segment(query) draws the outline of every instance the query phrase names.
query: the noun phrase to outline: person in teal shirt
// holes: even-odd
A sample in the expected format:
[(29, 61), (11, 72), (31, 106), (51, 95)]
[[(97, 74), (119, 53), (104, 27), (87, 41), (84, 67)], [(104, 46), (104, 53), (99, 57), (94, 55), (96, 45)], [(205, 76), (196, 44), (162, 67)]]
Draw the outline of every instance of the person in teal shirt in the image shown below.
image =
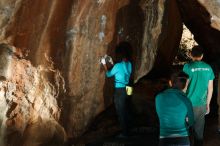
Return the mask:
[(113, 77), (114, 75), (115, 79), (115, 88), (125, 88), (127, 84), (128, 85), (132, 69), (132, 66), (130, 61), (123, 60), (120, 62), (115, 64), (113, 68), (110, 70), (106, 72), (106, 76), (109, 77)]
[(203, 138), (205, 119), (205, 115), (209, 113), (210, 111), (210, 104), (212, 96), (213, 90), (213, 86), (214, 74), (212, 69), (211, 66), (206, 63), (202, 61), (203, 55), (203, 49), (199, 46), (194, 46), (192, 49), (191, 53), (192, 61), (184, 65), (183, 70), (185, 73), (189, 75), (188, 84), (187, 90), (186, 91), (187, 97), (191, 100), (193, 107), (195, 120), (194, 131), (194, 140), (195, 146), (202, 146), (203, 144)]
[(114, 77), (114, 84), (115, 88), (114, 97), (114, 102), (119, 121), (122, 131), (122, 132), (119, 137), (127, 137), (128, 135), (128, 111), (126, 103), (127, 98), (126, 87), (129, 83), (131, 74), (132, 72), (132, 66), (130, 57), (131, 49), (130, 51), (131, 47), (130, 44), (127, 42), (122, 42), (117, 45), (115, 52), (117, 60), (117, 62), (109, 71), (106, 65), (106, 61), (103, 57), (103, 59), (101, 59), (101, 63), (102, 63), (106, 71), (106, 76), (109, 77)]
[(159, 146), (190, 146), (189, 135), (189, 127), (192, 126), (194, 121), (192, 105), (190, 101), (187, 97), (185, 93), (183, 91), (186, 85), (186, 82), (188, 77), (189, 76), (182, 72), (176, 72), (171, 75), (171, 79), (169, 83), (170, 83), (171, 88), (165, 90), (156, 95), (156, 111), (159, 119), (160, 127), (160, 135)]

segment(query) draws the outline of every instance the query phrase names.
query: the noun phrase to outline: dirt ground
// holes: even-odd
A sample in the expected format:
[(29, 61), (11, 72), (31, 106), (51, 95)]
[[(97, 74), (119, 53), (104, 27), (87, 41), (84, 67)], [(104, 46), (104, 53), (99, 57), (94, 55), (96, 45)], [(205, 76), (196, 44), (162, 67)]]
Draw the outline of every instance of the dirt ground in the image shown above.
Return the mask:
[[(134, 128), (131, 136), (127, 138), (118, 138), (116, 132), (114, 135), (110, 135), (106, 137), (103, 137), (98, 131), (99, 135), (100, 136), (95, 136), (93, 135), (97, 132), (92, 134), (94, 137), (88, 141), (86, 142), (82, 140), (81, 141), (80, 143), (74, 145), (93, 146), (157, 146), (158, 144), (158, 138), (159, 132), (158, 134), (158, 129), (154, 127), (137, 127), (139, 128)], [(217, 132), (217, 121), (218, 117), (217, 114), (211, 114), (206, 117), (206, 121), (204, 137), (204, 146), (220, 146), (220, 133)], [(117, 128), (114, 130), (117, 131)], [(74, 144), (70, 145), (70, 146), (74, 146), (72, 145)]]
[(206, 122), (207, 120), (206, 124), (204, 136), (204, 146), (220, 146), (220, 133), (217, 132), (217, 116), (209, 116), (211, 117), (207, 117)]

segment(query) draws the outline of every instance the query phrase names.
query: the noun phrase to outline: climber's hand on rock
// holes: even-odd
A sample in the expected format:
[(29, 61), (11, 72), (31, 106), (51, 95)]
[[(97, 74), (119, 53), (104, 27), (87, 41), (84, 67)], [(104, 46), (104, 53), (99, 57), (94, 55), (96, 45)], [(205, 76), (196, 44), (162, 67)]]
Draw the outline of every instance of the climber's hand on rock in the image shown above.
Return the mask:
[(101, 62), (104, 66), (106, 63), (106, 61), (104, 57), (101, 58)]
[(113, 66), (114, 64), (113, 60), (110, 56), (109, 60), (109, 64), (110, 62)]

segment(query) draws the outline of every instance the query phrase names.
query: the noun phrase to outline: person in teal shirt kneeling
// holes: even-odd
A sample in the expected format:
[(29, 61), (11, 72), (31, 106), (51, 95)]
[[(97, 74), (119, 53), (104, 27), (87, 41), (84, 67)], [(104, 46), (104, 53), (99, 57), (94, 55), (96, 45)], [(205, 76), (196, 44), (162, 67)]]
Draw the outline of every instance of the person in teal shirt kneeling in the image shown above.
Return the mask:
[(183, 91), (186, 85), (186, 80), (187, 82), (188, 75), (183, 72), (172, 73), (169, 83), (171, 87), (171, 88), (167, 89), (160, 93), (156, 96), (156, 111), (159, 119), (160, 127), (160, 133), (159, 146), (190, 146), (189, 133), (189, 127), (193, 125), (194, 120), (192, 104)]

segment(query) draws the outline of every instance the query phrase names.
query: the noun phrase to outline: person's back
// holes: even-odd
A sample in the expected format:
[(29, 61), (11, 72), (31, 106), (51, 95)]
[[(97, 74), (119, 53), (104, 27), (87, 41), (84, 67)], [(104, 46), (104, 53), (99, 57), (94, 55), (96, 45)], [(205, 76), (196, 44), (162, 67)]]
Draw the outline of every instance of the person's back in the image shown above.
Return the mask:
[(189, 101), (184, 93), (178, 89), (174, 89), (170, 88), (172, 89), (168, 89), (161, 93), (157, 95), (156, 99), (156, 103), (157, 111), (160, 123), (160, 137), (175, 137), (188, 136), (188, 129), (186, 126), (186, 118), (189, 110), (188, 110), (191, 105), (190, 101)]
[(189, 138), (189, 134), (188, 130), (189, 126), (192, 126), (194, 120), (193, 118), (193, 114), (192, 105), (190, 101), (186, 96), (183, 90), (185, 87), (187, 79), (187, 75), (185, 73), (179, 72), (181, 73), (176, 73), (172, 75), (171, 80), (171, 86), (172, 88), (166, 90), (160, 93), (156, 96), (156, 111), (159, 119), (160, 127), (160, 138), (159, 145), (162, 146), (188, 146), (190, 145)]
[(115, 88), (118, 88), (125, 87), (129, 82), (130, 77), (132, 69), (132, 66), (130, 61), (122, 61), (120, 62), (115, 64), (113, 68), (110, 70), (106, 72), (107, 77), (110, 77), (115, 76)]
[(184, 65), (183, 71), (189, 75), (189, 81), (188, 87), (186, 92), (187, 96), (191, 101), (194, 107), (195, 106), (199, 106), (206, 105), (207, 101), (208, 84), (210, 79), (212, 79), (213, 81), (214, 75), (212, 69), (208, 64), (202, 61), (193, 61), (189, 63)]
[(109, 77), (114, 77), (115, 85), (114, 98), (114, 102), (119, 121), (122, 132), (119, 136), (120, 137), (127, 137), (129, 134), (129, 125), (128, 123), (129, 115), (127, 107), (127, 103), (128, 97), (126, 90), (126, 87), (129, 83), (130, 78), (132, 71), (132, 66), (130, 58), (130, 54), (131, 52), (129, 51), (131, 46), (130, 45), (128, 42), (120, 42), (116, 47), (115, 54), (117, 59), (116, 60), (117, 62), (109, 71), (106, 65), (105, 58), (101, 59), (101, 61), (106, 71), (106, 76)]
[(203, 144), (203, 136), (205, 121), (205, 115), (209, 113), (210, 111), (210, 104), (212, 96), (213, 90), (213, 86), (214, 74), (212, 68), (206, 63), (202, 61), (201, 61), (203, 57), (203, 49), (199, 46), (194, 46), (192, 49), (191, 56), (193, 61), (184, 65), (183, 70), (185, 73), (189, 75), (188, 85), (187, 90), (187, 96), (191, 101), (193, 105), (194, 117), (195, 117), (194, 132), (194, 136), (195, 146), (202, 146)]

